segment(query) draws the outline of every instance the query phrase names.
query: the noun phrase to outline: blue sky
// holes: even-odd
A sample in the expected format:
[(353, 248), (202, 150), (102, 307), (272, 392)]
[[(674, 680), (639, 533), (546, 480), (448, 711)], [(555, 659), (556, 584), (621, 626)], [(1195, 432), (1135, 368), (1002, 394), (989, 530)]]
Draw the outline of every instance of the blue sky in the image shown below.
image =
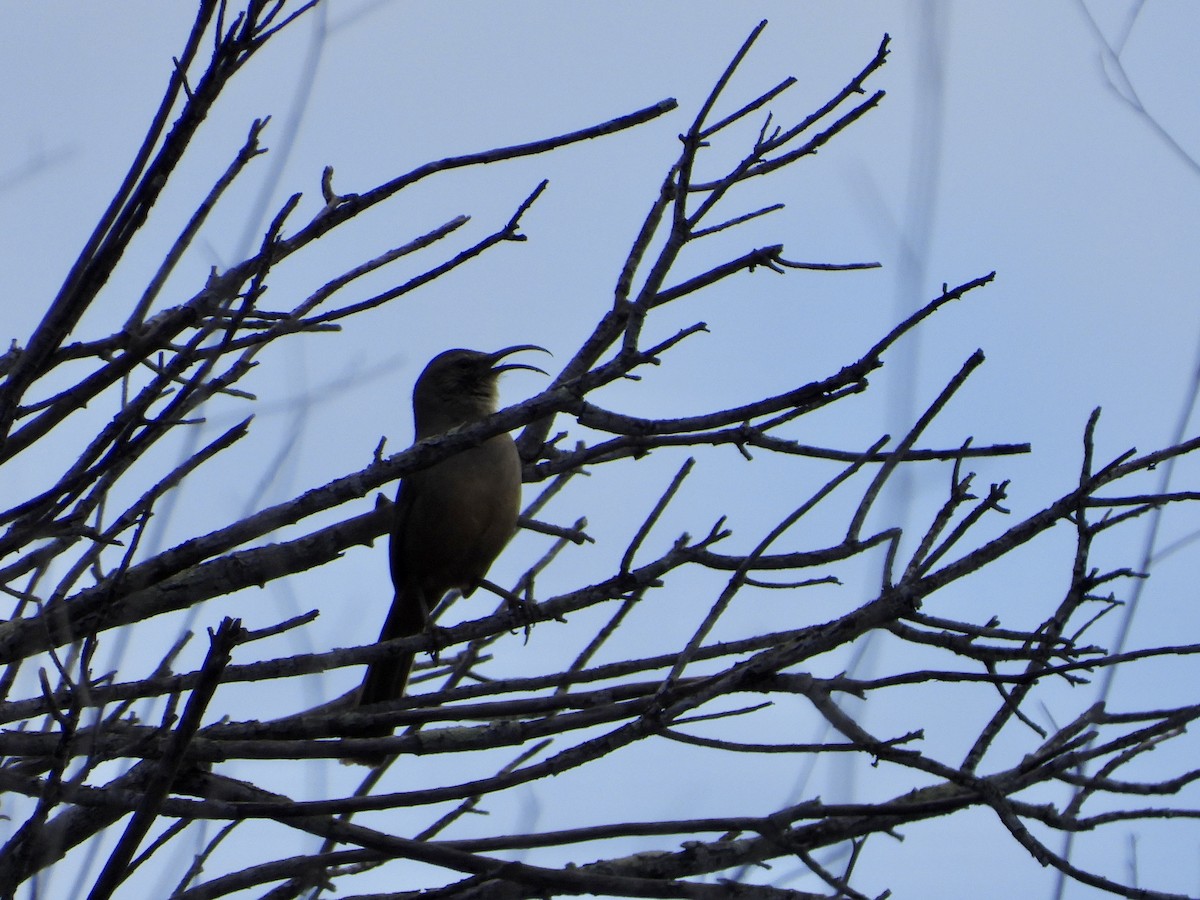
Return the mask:
[[(282, 308), (341, 270), (463, 212), (472, 216), (463, 244), (500, 225), (543, 177), (551, 187), (522, 221), (527, 243), (504, 246), (428, 289), (348, 324), (342, 334), (308, 336), (267, 357), (248, 383), (259, 403), (213, 409), (208, 435), (256, 410), (255, 438), (224, 462), (239, 473), (186, 491), (159, 539), (167, 544), (365, 465), (382, 434), (394, 452), (410, 440), (409, 390), (425, 361), (446, 347), (542, 343), (564, 362), (610, 301), (619, 266), (697, 107), (737, 46), (762, 17), (771, 23), (729, 88), (725, 111), (793, 74), (799, 83), (772, 108), (783, 119), (803, 117), (869, 61), (886, 31), (892, 56), (869, 86), (888, 91), (880, 107), (812, 158), (731, 198), (730, 215), (780, 200), (788, 209), (705, 245), (695, 270), (761, 243), (783, 242), (789, 259), (882, 262), (878, 271), (743, 276), (662, 313), (650, 327), (663, 336), (703, 319), (711, 333), (690, 339), (644, 381), (606, 392), (607, 405), (638, 415), (679, 415), (734, 404), (827, 374), (857, 356), (915, 306), (950, 286), (996, 270), (996, 283), (941, 312), (874, 377), (870, 395), (797, 427), (794, 438), (854, 448), (908, 424), (977, 347), (988, 359), (931, 432), (928, 444), (1033, 442), (1034, 455), (979, 463), (979, 486), (1011, 477), (1011, 509), (1027, 514), (1073, 486), (1087, 415), (1100, 405), (1099, 456), (1168, 443), (1197, 362), (1200, 227), (1200, 65), (1193, 47), (1200, 9), (1184, 3), (737, 3), (436, 4), (331, 2), (254, 61), (216, 111), (149, 228), (76, 337), (108, 333), (257, 116), (273, 116), (263, 141), (274, 148), (216, 215), (165, 293), (170, 302), (191, 295), (209, 269), (239, 260), (263, 222), (255, 194), (268, 184), (267, 218), (291, 191), (304, 191), (300, 219), (319, 209), (321, 169), (333, 165), (338, 192), (362, 191), (430, 159), (558, 134), (675, 96), (680, 110), (644, 127), (556, 153), (440, 177), (403, 194), (277, 273), (270, 292)], [(8, 4), (0, 14), (0, 166), (7, 337), (25, 339), (123, 174), (189, 26), (189, 4)], [(994, 873), (997, 896), (1049, 896), (1050, 878), (984, 813), (914, 828), (862, 860), (863, 889), (926, 897), (963, 897), (978, 865)], [(295, 650), (349, 646), (373, 639), (390, 595), (379, 546), (285, 584), (200, 611), (199, 627), (234, 609), (256, 628), (316, 606), (324, 613)], [(763, 459), (749, 467), (732, 451), (708, 454), (655, 539), (663, 544), (724, 514), (747, 547), (831, 472)], [(734, 812), (728, 804), (746, 797), (761, 813), (798, 774), (774, 759), (701, 797), (686, 777), (666, 780), (650, 747), (618, 761), (627, 796), (582, 794), (599, 820)], [(556, 501), (546, 515), (562, 524), (586, 514), (599, 544), (573, 553), (564, 582), (606, 571), (683, 458), (664, 453), (622, 469), (619, 496), (605, 472)], [(1055, 539), (939, 603), (998, 612), (1009, 622), (1040, 621), (1066, 582), (1070, 544)], [(1186, 548), (1156, 566), (1131, 636), (1134, 645), (1193, 642), (1200, 626), (1194, 592), (1195, 548)], [(1200, 894), (1200, 872), (1175, 864), (1172, 853), (1195, 859), (1195, 834), (1182, 828), (1139, 844), (1146, 885)], [(1146, 665), (1118, 678), (1113, 704), (1194, 702), (1193, 683)], [(535, 818), (539, 830), (565, 824), (543, 786), (494, 811), (480, 834)], [(930, 467), (885, 512), (921, 523), (943, 499), (948, 472)], [(833, 767), (817, 772), (822, 798), (889, 796), (897, 784), (873, 769), (851, 779)], [(954, 695), (928, 717), (929, 739), (952, 749), (977, 722)], [(690, 620), (679, 594), (647, 614), (650, 628), (621, 648), (637, 654)], [(539, 670), (571, 656), (572, 636), (553, 624), (504, 651), (537, 654)], [(1128, 833), (1113, 831), (1089, 840), (1079, 861), (1123, 877)], [(772, 596), (745, 603), (734, 627), (753, 630), (808, 601)], [(492, 570), (494, 581), (512, 580), (540, 554), (541, 542), (522, 535)], [(1103, 545), (1106, 563), (1136, 565), (1144, 532), (1136, 525)], [(336, 680), (280, 694), (277, 703), (298, 708), (348, 689), (353, 672)], [(348, 773), (312, 767), (296, 795), (352, 790)], [(799, 708), (774, 721), (781, 740), (809, 740), (815, 723)], [(881, 734), (912, 727), (904, 708), (858, 710)], [(64, 446), (9, 476), (35, 480), (71, 457)], [(1179, 510), (1164, 521), (1164, 543), (1193, 531), (1197, 517)], [(540, 387), (531, 374), (508, 376), (502, 394), (512, 403)], [(845, 594), (869, 591), (877, 570), (843, 573)], [(1078, 696), (1049, 696), (1048, 717), (1086, 706)], [(867, 664), (885, 669), (907, 664), (885, 643)], [(437, 777), (438, 760), (421, 760), (397, 779)], [(844, 600), (822, 594), (803, 615), (834, 614)], [(962, 871), (942, 870), (947, 840), (962, 847)], [(401, 281), (403, 266), (370, 279), (361, 291)], [(1177, 469), (1178, 488), (1195, 485), (1196, 465)], [(553, 790), (585, 792), (587, 784), (564, 777)], [(46, 896), (66, 896), (66, 877), (55, 877)], [(703, 597), (713, 586), (698, 580), (685, 588)], [(301, 77), (317, 58), (310, 94)], [(416, 832), (424, 819), (393, 825)]]

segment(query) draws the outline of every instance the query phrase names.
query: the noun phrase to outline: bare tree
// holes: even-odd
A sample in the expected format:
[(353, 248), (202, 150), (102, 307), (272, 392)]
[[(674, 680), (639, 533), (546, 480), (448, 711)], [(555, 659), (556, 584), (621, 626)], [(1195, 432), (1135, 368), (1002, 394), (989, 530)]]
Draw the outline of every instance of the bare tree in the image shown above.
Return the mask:
[[(672, 100), (554, 137), (433, 161), (362, 192), (339, 194), (327, 168), (319, 212), (298, 223), (299, 193), (279, 208), (255, 250), (182, 298), (163, 291), (215, 207), (261, 153), (261, 120), (195, 212), (114, 333), (71, 337), (108, 285), (225, 88), (312, 5), (250, 0), (239, 11), (205, 0), (130, 172), (33, 333), (0, 359), (0, 465), (32, 458), (51, 444), (80, 447), (76, 460), (38, 485), (8, 484), (2, 543), (4, 589), (13, 606), (0, 631), (4, 691), (0, 781), (13, 801), (14, 831), (0, 851), (0, 895), (13, 896), (46, 869), (101, 854), (78, 897), (131, 896), (133, 872), (170, 859), (180, 899), (197, 900), (257, 890), (274, 899), (354, 890), (385, 865), (392, 897), (864, 897), (854, 867), (876, 842), (923, 820), (987, 809), (1030, 856), (1080, 882), (1126, 897), (1172, 896), (1078, 867), (1049, 849), (1046, 835), (1198, 815), (1170, 798), (1200, 775), (1196, 768), (1148, 777), (1136, 767), (1148, 752), (1182, 736), (1200, 706), (1112, 710), (1077, 699), (1072, 717), (1047, 731), (1029, 709), (1056, 686), (1150, 658), (1186, 658), (1197, 646), (1154, 646), (1112, 654), (1088, 636), (1138, 571), (1093, 562), (1096, 539), (1150, 511), (1200, 494), (1144, 490), (1138, 477), (1200, 447), (1200, 438), (1148, 453), (1097, 457), (1095, 413), (1083, 434), (1078, 481), (1005, 529), (1006, 481), (976, 488), (972, 463), (1030, 451), (1025, 444), (929, 446), (923, 435), (984, 359), (972, 353), (903, 436), (832, 448), (799, 442), (795, 422), (862, 394), (892, 347), (948, 305), (985, 287), (992, 273), (943, 290), (825, 378), (690, 415), (643, 417), (608, 406), (604, 389), (671, 362), (674, 349), (707, 329), (700, 321), (655, 340), (646, 325), (716, 284), (761, 270), (787, 275), (874, 265), (796, 261), (776, 242), (723, 259), (704, 240), (781, 209), (779, 202), (748, 211), (731, 200), (741, 186), (805, 161), (882, 101), (872, 85), (887, 58), (888, 42), (829, 100), (802, 120), (777, 122), (769, 110), (794, 80), (734, 99), (733, 77), (764, 26), (747, 38), (689, 124), (594, 327), (543, 390), (479, 423), (361, 467), (165, 549), (141, 552), (146, 527), (184, 481), (220, 469), (224, 453), (253, 432), (248, 418), (169, 465), (199, 416), (253, 399), (238, 383), (285, 337), (336, 330), (512, 241), (522, 241), (521, 219), (543, 193), (544, 181), (492, 232), (457, 251), (443, 249), (467, 222), (456, 217), (338, 275), (286, 309), (263, 305), (276, 269), (412, 186), (453, 170), (543, 154), (636, 127), (675, 110)], [(161, 651), (153, 672), (96, 671), (99, 647), (138, 624), (331, 563), (386, 533), (390, 505), (375, 492), (489, 436), (519, 429), (528, 502), (521, 525), (545, 541), (544, 555), (512, 586), (493, 586), (495, 611), (389, 644), (278, 655), (264, 639), (315, 628), (316, 610), (255, 632), (228, 618), (212, 629), (202, 666), (175, 671), (186, 636)], [(583, 772), (597, 793), (622, 791), (621, 759), (651, 742), (684, 783), (692, 751), (704, 748), (711, 778), (734, 778), (757, 757), (838, 758), (891, 770), (905, 787), (886, 798), (840, 803), (784, 795), (769, 813), (737, 808), (720, 817), (606, 821), (563, 796), (557, 814), (573, 826), (462, 837), (469, 816), (532, 784)], [(736, 534), (718, 517), (660, 544), (664, 520), (686, 481), (707, 477), (695, 462), (729, 444), (748, 459), (773, 457), (818, 486), (765, 534)], [(621, 485), (622, 464), (647, 454), (691, 453), (617, 553), (603, 578), (580, 578), (562, 561), (565, 549), (589, 542), (587, 522), (542, 519), (550, 500), (583, 473)], [(381, 710), (354, 711), (346, 698), (296, 713), (239, 721), (222, 702), (231, 687), (316, 678), (406, 650), (434, 653), (411, 696)], [(1074, 554), (1065, 591), (1048, 584), (1040, 623), (1000, 624), (990, 605), (958, 604), (952, 618), (927, 612), (926, 604), (1050, 533), (1070, 533)], [(773, 629), (731, 639), (721, 629), (734, 599), (766, 589), (806, 596), (862, 560), (878, 562), (878, 583)], [(403, 786), (379, 792), (386, 767), (371, 772), (358, 791), (299, 798), (279, 788), (312, 761), (371, 752), (392, 754), (398, 770), (421, 755), (453, 760), (453, 766), (407, 768)], [(636, 611), (693, 588), (693, 572), (720, 580), (683, 641), (665, 628), (653, 651), (600, 662)], [(946, 476), (945, 502), (919, 525), (875, 524), (880, 493), (903, 467), (935, 467)], [(549, 670), (514, 645), (555, 620), (573, 625), (574, 663)], [(925, 741), (928, 710), (960, 702), (982, 719), (966, 749)], [(827, 723), (828, 736), (803, 745), (772, 740), (767, 725), (780, 709), (804, 708)], [(873, 734), (846, 700), (904, 696), (903, 728)], [(899, 647), (893, 670), (860, 678), (837, 664), (873, 637)], [(367, 298), (347, 299), (363, 277), (408, 257), (426, 261), (420, 273)], [(785, 886), (765, 863), (792, 860), (813, 877), (806, 890)], [(250, 864), (219, 866), (221, 848), (245, 832)], [(259, 782), (230, 775), (234, 760), (274, 760)], [(386, 813), (429, 810), (426, 826), (402, 831)], [(392, 738), (342, 738), (370, 722), (396, 726)], [(38, 669), (41, 693), (14, 697), (22, 669)], [(158, 721), (142, 721), (133, 708), (143, 698), (166, 699)], [(102, 423), (80, 441), (82, 410), (104, 410)], [(823, 538), (802, 543), (795, 529), (815, 520)], [(182, 866), (188, 836), (200, 833), (205, 846)], [(319, 853), (302, 852), (297, 836), (323, 839)], [(496, 665), (500, 641), (515, 647)]]

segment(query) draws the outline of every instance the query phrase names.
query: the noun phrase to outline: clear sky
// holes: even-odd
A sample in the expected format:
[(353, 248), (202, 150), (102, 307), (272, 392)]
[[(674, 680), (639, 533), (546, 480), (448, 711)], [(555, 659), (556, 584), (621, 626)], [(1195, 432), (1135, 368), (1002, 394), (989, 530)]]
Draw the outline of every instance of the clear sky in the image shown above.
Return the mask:
[[(868, 272), (757, 274), (728, 282), (654, 321), (663, 337), (702, 318), (712, 333), (692, 339), (646, 381), (605, 395), (618, 409), (642, 415), (679, 415), (739, 403), (837, 370), (940, 289), (996, 270), (996, 283), (941, 313), (874, 378), (871, 395), (794, 433), (809, 443), (857, 448), (910, 422), (977, 347), (988, 359), (930, 434), (929, 444), (1033, 442), (1033, 456), (980, 463), (979, 487), (1010, 477), (1012, 511), (1026, 514), (1073, 487), (1088, 413), (1100, 405), (1099, 456), (1169, 443), (1196, 368), (1200, 285), (1200, 56), (1194, 51), (1200, 7), (1182, 2), (848, 3), (416, 3), (334, 0), (254, 61), (216, 111), (161, 208), (76, 339), (114, 328), (201, 195), (238, 149), (254, 116), (273, 116), (263, 141), (271, 147), (169, 283), (165, 303), (191, 295), (210, 268), (240, 260), (285, 196), (303, 190), (302, 212), (318, 208), (322, 167), (333, 165), (338, 192), (362, 191), (430, 159), (567, 132), (675, 96), (681, 109), (640, 129), (538, 157), (439, 178), (399, 197), (277, 273), (270, 292), (281, 308), (343, 269), (464, 212), (472, 217), (463, 246), (502, 223), (542, 177), (551, 187), (522, 222), (529, 242), (505, 246), (407, 299), (349, 323), (343, 334), (310, 336), (267, 358), (246, 387), (257, 392), (255, 439), (228, 461), (254, 473), (188, 493), (156, 539), (164, 546), (365, 465), (382, 434), (393, 452), (409, 442), (411, 382), (428, 359), (443, 348), (543, 344), (564, 362), (609, 303), (619, 267), (694, 112), (733, 52), (762, 17), (771, 23), (729, 89), (728, 110), (792, 74), (799, 83), (773, 109), (794, 120), (820, 105), (871, 59), (885, 31), (892, 36), (890, 60), (869, 86), (888, 91), (881, 107), (810, 159), (737, 198), (738, 212), (780, 200), (788, 209), (714, 242), (695, 270), (763, 243), (783, 242), (788, 258), (817, 262), (880, 261)], [(0, 8), (0, 232), (5, 338), (26, 339), (126, 169), (189, 27), (192, 5), (129, 0), (121, 3), (9, 3)], [(914, 827), (861, 863), (862, 890), (894, 889), (896, 897), (1048, 896), (1052, 880), (984, 813)], [(282, 585), (199, 611), (198, 629), (234, 609), (256, 628), (316, 606), (323, 615), (295, 650), (357, 645), (373, 639), (390, 597), (381, 546)], [(724, 513), (748, 547), (812, 485), (780, 483), (769, 459), (749, 468), (732, 452), (712, 456), (659, 537), (701, 530)], [(666, 781), (647, 748), (627, 775), (629, 797), (580, 795), (600, 820), (727, 813), (746, 796), (764, 812), (799, 774), (771, 761), (700, 798), (685, 778)], [(619, 502), (606, 475), (558, 501), (546, 515), (564, 524), (586, 514), (600, 543), (575, 557), (576, 573), (603, 573), (681, 461), (664, 453), (627, 469)], [(1069, 544), (1051, 542), (944, 604), (973, 604), (1016, 621), (1044, 619), (1069, 575)], [(1190, 545), (1157, 565), (1130, 637), (1134, 646), (1197, 641), (1196, 548)], [(1195, 831), (1180, 826), (1138, 846), (1144, 885), (1200, 895)], [(1113, 705), (1195, 702), (1194, 681), (1164, 683), (1149, 665), (1118, 677)], [(496, 808), (483, 830), (522, 826), (537, 808), (539, 830), (563, 826), (543, 791), (586, 791), (566, 778)], [(923, 520), (943, 500), (948, 473), (939, 467), (890, 500), (887, 515)], [(806, 791), (826, 799), (886, 797), (896, 785), (872, 770), (852, 780), (830, 767)], [(1114, 830), (1083, 843), (1079, 862), (1125, 878), (1129, 832)], [(1137, 565), (1144, 533), (1137, 525), (1102, 547), (1108, 565)], [(952, 698), (929, 718), (930, 738), (954, 747), (963, 713)], [(501, 584), (536, 559), (541, 544), (521, 537), (492, 572)], [(348, 773), (312, 767), (295, 796), (352, 790)], [(277, 698), (296, 709), (349, 689), (352, 671), (337, 681)], [(513, 640), (505, 652), (571, 655), (546, 625), (526, 649)], [(902, 709), (858, 710), (881, 733), (910, 727)], [(1179, 511), (1165, 520), (1163, 545), (1197, 528), (1194, 513)], [(503, 398), (516, 402), (541, 384), (523, 373), (506, 378)], [(213, 411), (208, 437), (249, 411), (233, 404)], [(775, 599), (740, 620), (748, 630), (787, 607)], [(811, 740), (814, 722), (801, 716), (782, 740)], [(878, 572), (864, 570), (842, 590), (868, 591)], [(369, 280), (362, 292), (402, 280), (403, 267)], [(68, 877), (55, 876), (45, 897), (70, 897)], [(1045, 715), (1070, 715), (1087, 704), (1076, 695)], [(1197, 466), (1179, 467), (1176, 488), (1195, 487)], [(962, 870), (945, 866), (946, 841), (961, 848)], [(38, 479), (44, 459), (5, 476)], [(902, 666), (879, 647), (867, 666)], [(995, 892), (979, 893), (978, 871), (987, 870)], [(416, 832), (424, 818), (393, 827)]]

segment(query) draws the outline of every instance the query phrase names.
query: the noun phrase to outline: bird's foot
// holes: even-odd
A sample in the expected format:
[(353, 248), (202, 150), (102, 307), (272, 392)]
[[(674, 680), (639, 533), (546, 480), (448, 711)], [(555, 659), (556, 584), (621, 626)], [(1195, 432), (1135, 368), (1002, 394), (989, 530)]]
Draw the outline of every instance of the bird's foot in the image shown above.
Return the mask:
[(535, 620), (535, 603), (511, 592), (504, 592), (505, 604), (509, 612), (524, 631), (524, 638), (527, 643)]
[(429, 651), (433, 664), (436, 665), (440, 662), (440, 651), (449, 644), (448, 629), (429, 623), (426, 628), (426, 632), (431, 644)]

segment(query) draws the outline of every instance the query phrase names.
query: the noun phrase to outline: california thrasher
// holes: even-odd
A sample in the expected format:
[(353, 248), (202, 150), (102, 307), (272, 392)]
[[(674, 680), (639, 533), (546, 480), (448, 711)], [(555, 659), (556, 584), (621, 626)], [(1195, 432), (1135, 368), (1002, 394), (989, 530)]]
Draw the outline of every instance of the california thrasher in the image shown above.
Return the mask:
[[(516, 446), (509, 434), (500, 434), (404, 478), (398, 490), (390, 539), (390, 566), (395, 595), (378, 642), (420, 633), (426, 627), (432, 607), (449, 591), (456, 588), (469, 597), (516, 530), (521, 488), (521, 463)], [(445, 350), (427, 365), (412, 390), (416, 441), (420, 441), (478, 421), (497, 410), (497, 377), (507, 370), (525, 369), (546, 373), (535, 366), (516, 363), (499, 364), (503, 358), (520, 351), (545, 349), (534, 345), (517, 345), (491, 353), (462, 349)], [(403, 697), (414, 658), (410, 651), (369, 664), (356, 701), (359, 707)], [(393, 730), (385, 726), (354, 732), (354, 736), (385, 736)], [(379, 760), (365, 757), (350, 761), (372, 764)]]

